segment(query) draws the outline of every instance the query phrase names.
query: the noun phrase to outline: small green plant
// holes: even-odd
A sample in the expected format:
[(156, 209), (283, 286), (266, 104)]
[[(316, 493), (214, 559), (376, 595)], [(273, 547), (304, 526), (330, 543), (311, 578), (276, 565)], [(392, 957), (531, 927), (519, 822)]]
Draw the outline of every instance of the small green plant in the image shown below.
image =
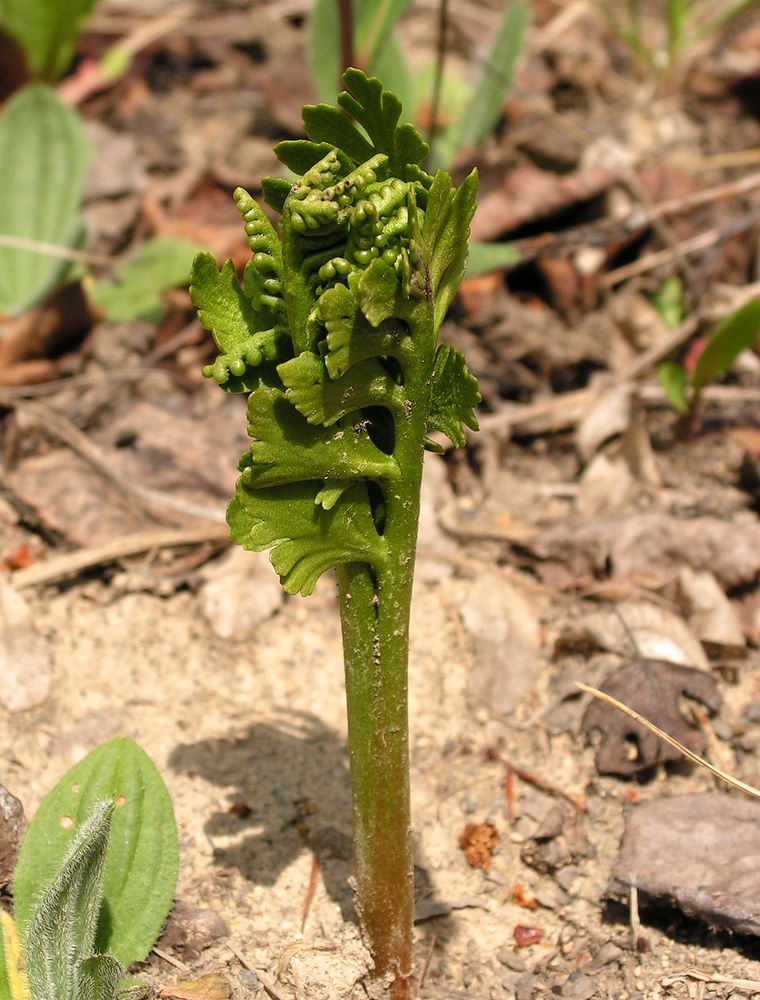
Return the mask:
[(343, 634), (353, 806), (357, 905), (379, 979), (387, 979), (392, 1000), (410, 998), (413, 899), (407, 704), (408, 631), (424, 449), (437, 447), (426, 435), (439, 430), (460, 446), (465, 443), (464, 425), (477, 429), (473, 408), (480, 398), (476, 381), (455, 347), (437, 344), (437, 333), (466, 266), (469, 225), (475, 206), (477, 180), (474, 171), (457, 190), (446, 172), (429, 175), (420, 167), (428, 148), (412, 125), (399, 125), (401, 102), (376, 79), (349, 68), (337, 106), (306, 106), (302, 115), (309, 140), (281, 142), (275, 149), (280, 160), (300, 177), (295, 181), (264, 179), (264, 197), (281, 215), (279, 236), (255, 201), (241, 188), (234, 193), (253, 254), (240, 283), (230, 260), (219, 271), (211, 254), (200, 255), (194, 265), (191, 294), (203, 324), (212, 332), (221, 354), (203, 371), (228, 391), (249, 393), (248, 416), (252, 447), (242, 456), (237, 491), (227, 511), (232, 538), (249, 550), (271, 549), (271, 560), (287, 593), (309, 595), (323, 572), (336, 567)]
[(178, 869), (178, 841), (170, 797), (160, 775), (146, 754), (130, 738), (117, 738), (96, 749), (69, 771), (42, 802), (24, 838), (14, 876), (14, 920), (7, 912), (0, 913), (0, 1000), (115, 1000), (146, 995), (146, 985), (125, 975), (129, 965), (145, 958), (158, 937), (172, 904)]
[(691, 54), (699, 44), (715, 37), (741, 15), (758, 5), (758, 0), (666, 0), (660, 43), (653, 45), (644, 28), (645, 11), (641, 0), (626, 0), (622, 4), (600, 3), (601, 8), (616, 34), (630, 49), (640, 67), (667, 74), (673, 73)]
[(77, 39), (97, 0), (0, 0), (0, 26), (20, 44), (25, 54), (28, 67), (33, 77), (53, 84), (67, 71), (73, 57)]
[(675, 411), (683, 416), (697, 412), (701, 391), (730, 369), (740, 354), (754, 345), (760, 332), (760, 299), (754, 299), (734, 311), (716, 327), (706, 339), (695, 363), (687, 368), (684, 364), (671, 361), (665, 362), (658, 367), (658, 377), (668, 402)]

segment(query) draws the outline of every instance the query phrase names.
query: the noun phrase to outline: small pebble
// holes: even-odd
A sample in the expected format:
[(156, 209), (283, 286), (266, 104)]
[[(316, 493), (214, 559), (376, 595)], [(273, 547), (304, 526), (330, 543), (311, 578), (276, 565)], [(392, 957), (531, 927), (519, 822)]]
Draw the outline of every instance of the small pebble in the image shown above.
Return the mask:
[(246, 989), (251, 991), (257, 989), (259, 985), (259, 980), (255, 971), (247, 969), (242, 969), (238, 974), (238, 979), (241, 985)]
[(501, 948), (496, 953), (497, 960), (503, 965), (514, 971), (523, 972), (527, 970), (527, 964), (523, 958), (515, 952), (506, 948)]
[(565, 892), (573, 895), (572, 888), (577, 878), (583, 876), (583, 870), (575, 866), (566, 866), (559, 870), (555, 876), (555, 880), (560, 888)]

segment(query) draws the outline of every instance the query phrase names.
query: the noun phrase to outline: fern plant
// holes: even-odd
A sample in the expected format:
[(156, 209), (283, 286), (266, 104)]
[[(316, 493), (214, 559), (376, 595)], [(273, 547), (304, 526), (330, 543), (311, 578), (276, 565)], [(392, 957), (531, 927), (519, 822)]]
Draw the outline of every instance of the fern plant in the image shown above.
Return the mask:
[(279, 235), (247, 191), (234, 192), (252, 253), (240, 283), (230, 261), (219, 271), (211, 254), (196, 257), (190, 293), (205, 327), (211, 330), (221, 354), (203, 371), (228, 391), (247, 393), (251, 446), (240, 461), (241, 475), (227, 514), (233, 540), (250, 550), (271, 549), (271, 560), (287, 593), (310, 595), (321, 573), (337, 570), (345, 664), (352, 787), (357, 908), (374, 959), (376, 978), (387, 981), (392, 1000), (410, 997), (413, 901), (407, 708), (408, 631), (424, 449), (440, 450), (426, 435), (440, 430), (457, 446), (465, 444), (464, 424), (476, 430), (477, 383), (456, 348), (437, 344), (437, 334), (466, 266), (469, 225), (475, 206), (477, 179), (473, 172), (457, 190), (443, 170), (431, 176), (420, 167), (429, 150), (412, 124), (399, 124), (401, 102), (376, 79), (349, 68), (336, 107), (322, 104), (302, 110), (307, 140), (281, 142), (274, 150), (298, 180), (263, 179), (264, 199), (281, 214)]

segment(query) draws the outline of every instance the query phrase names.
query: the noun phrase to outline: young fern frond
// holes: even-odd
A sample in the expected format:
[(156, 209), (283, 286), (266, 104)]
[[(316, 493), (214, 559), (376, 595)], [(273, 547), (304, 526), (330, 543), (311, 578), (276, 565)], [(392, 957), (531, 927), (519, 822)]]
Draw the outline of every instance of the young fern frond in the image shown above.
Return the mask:
[(457, 190), (445, 172), (430, 176), (420, 166), (429, 149), (412, 125), (400, 124), (401, 103), (376, 80), (350, 68), (337, 107), (322, 105), (304, 107), (305, 140), (282, 142), (274, 149), (284, 165), (299, 175), (294, 182), (264, 179), (264, 199), (281, 214), (279, 236), (246, 191), (235, 191), (253, 255), (240, 284), (229, 261), (220, 272), (209, 254), (197, 257), (190, 290), (202, 323), (212, 332), (221, 355), (203, 371), (229, 392), (247, 392), (251, 446), (240, 461), (241, 476), (227, 514), (233, 539), (249, 550), (271, 549), (271, 560), (287, 592), (309, 595), (322, 572), (337, 567), (346, 664), (359, 906), (379, 973), (396, 975), (393, 998), (407, 997), (411, 938), (411, 846), (409, 827), (406, 703), (407, 635), (423, 458), (429, 432), (443, 431), (456, 446), (465, 443), (465, 426), (477, 429), (478, 384), (455, 347), (437, 344), (438, 330), (464, 273), (470, 222), (475, 206), (477, 179), (474, 171)]

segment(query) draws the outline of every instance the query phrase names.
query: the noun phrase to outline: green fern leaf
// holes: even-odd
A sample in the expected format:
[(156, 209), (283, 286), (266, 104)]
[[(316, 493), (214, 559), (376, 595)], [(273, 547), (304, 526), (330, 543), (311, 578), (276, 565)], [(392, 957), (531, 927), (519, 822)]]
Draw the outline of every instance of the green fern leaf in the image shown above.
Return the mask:
[(438, 430), (446, 434), (455, 446), (460, 447), (465, 446), (466, 440), (463, 424), (474, 430), (478, 430), (478, 423), (473, 410), (481, 400), (477, 379), (468, 370), (463, 355), (451, 345), (443, 344), (437, 349), (433, 377), (433, 392), (427, 431)]
[(191, 293), (205, 327), (211, 329), (221, 354), (205, 371), (228, 390), (250, 392), (248, 412), (251, 447), (241, 461), (241, 476), (228, 515), (233, 538), (248, 549), (272, 549), (271, 559), (288, 592), (310, 593), (322, 571), (352, 561), (379, 567), (386, 558), (385, 524), (395, 525), (393, 510), (404, 475), (400, 456), (421, 455), (425, 430), (443, 430), (455, 444), (464, 443), (463, 425), (477, 426), (472, 409), (479, 399), (476, 382), (454, 349), (435, 350), (438, 330), (466, 264), (469, 224), (475, 204), (475, 174), (456, 190), (447, 174), (428, 175), (420, 165), (429, 150), (413, 126), (400, 124), (401, 102), (375, 79), (353, 69), (346, 72), (338, 107), (321, 104), (303, 109), (307, 140), (281, 142), (275, 149), (282, 163), (298, 175), (294, 183), (277, 178), (264, 180), (264, 198), (282, 214), (279, 237), (252, 198), (240, 189), (235, 194), (253, 254), (240, 285), (231, 263), (218, 270), (209, 256), (197, 258)]
[(281, 391), (261, 389), (251, 394), (248, 405), (248, 416), (253, 443), (245, 458), (246, 462), (241, 481), (248, 488), (271, 486), (314, 479), (346, 481), (361, 479), (393, 480), (399, 476), (398, 464), (392, 456), (384, 454), (370, 439), (365, 427), (353, 427), (350, 423), (336, 424), (329, 427), (312, 427), (300, 413), (294, 413), (292, 405)]
[(307, 596), (312, 592), (317, 580), (326, 571), (344, 563), (361, 562), (380, 567), (386, 559), (383, 539), (376, 531), (365, 484), (358, 484), (345, 491), (331, 509), (326, 510), (317, 499), (322, 490), (321, 484), (308, 482), (268, 488), (249, 490), (241, 477), (236, 495), (227, 510), (232, 540), (251, 550), (271, 549), (270, 558), (286, 592)]

